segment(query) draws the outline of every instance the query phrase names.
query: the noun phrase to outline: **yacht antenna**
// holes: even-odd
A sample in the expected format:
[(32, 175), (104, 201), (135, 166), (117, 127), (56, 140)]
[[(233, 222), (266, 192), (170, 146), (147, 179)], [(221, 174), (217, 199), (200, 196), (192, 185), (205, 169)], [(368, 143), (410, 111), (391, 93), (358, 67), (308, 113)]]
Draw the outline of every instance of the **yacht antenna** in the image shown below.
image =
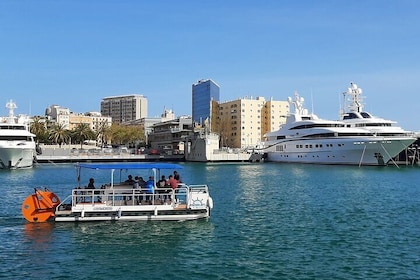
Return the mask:
[(314, 114), (314, 110), (313, 97), (313, 91), (311, 87), (311, 110), (312, 112), (310, 113)]
[(344, 114), (345, 114), (346, 100), (346, 92), (343, 92), (342, 94), (343, 98), (341, 101), (341, 95), (339, 95), (339, 115), (340, 119), (343, 118)]

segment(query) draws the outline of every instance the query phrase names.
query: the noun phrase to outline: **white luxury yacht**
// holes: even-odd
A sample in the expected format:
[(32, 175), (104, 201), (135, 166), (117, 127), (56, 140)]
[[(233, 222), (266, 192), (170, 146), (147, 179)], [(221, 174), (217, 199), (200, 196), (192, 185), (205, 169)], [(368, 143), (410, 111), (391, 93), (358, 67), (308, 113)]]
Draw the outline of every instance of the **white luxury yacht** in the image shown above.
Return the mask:
[(294, 108), (294, 112), (289, 113), (285, 124), (281, 126), (279, 130), (272, 132), (266, 134), (264, 144), (262, 151), (267, 155), (267, 161), (282, 162), (305, 163), (328, 164), (365, 165), (385, 165), (415, 140), (412, 138), (398, 138), (379, 136), (368, 130), (356, 127), (347, 127), (343, 121), (324, 120), (319, 118), (314, 114), (308, 112), (303, 106), (304, 99), (295, 92), (295, 99), (288, 98), (290, 109)]
[(9, 116), (0, 118), (0, 169), (27, 168), (33, 166), (33, 162), (36, 155), (36, 150), (35, 135), (29, 132), (29, 117), (22, 115), (14, 116), (14, 109), (16, 108), (16, 104), (11, 100), (6, 105), (6, 107), (9, 111)]

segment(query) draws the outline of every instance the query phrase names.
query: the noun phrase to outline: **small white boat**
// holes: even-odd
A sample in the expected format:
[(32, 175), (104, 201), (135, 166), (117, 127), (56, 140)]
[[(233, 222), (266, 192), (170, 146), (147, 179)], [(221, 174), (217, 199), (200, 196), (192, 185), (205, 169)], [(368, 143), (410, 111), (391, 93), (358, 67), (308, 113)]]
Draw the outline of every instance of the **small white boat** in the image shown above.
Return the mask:
[(33, 166), (33, 162), (36, 156), (36, 147), (35, 138), (36, 136), (29, 131), (29, 117), (25, 115), (14, 116), (14, 111), (16, 104), (11, 100), (6, 103), (6, 107), (9, 111), (9, 116), (0, 118), (0, 169), (6, 169), (29, 168)]
[(26, 198), (22, 205), (22, 214), (28, 222), (44, 222), (48, 221), (63, 222), (106, 221), (147, 221), (151, 220), (168, 221), (175, 221), (192, 220), (210, 217), (213, 202), (207, 185), (188, 185), (180, 182), (175, 190), (171, 187), (157, 188), (155, 184), (153, 188), (141, 188), (121, 182), (116, 183), (114, 179), (115, 171), (146, 169), (153, 173), (154, 183), (160, 178), (160, 171), (164, 169), (175, 170), (182, 168), (182, 165), (166, 163), (99, 163), (95, 164), (87, 163), (83, 164), (79, 163), (76, 167), (78, 171), (79, 187), (81, 169), (107, 170), (111, 172), (110, 182), (98, 189), (76, 188), (72, 190), (70, 195), (62, 201), (52, 192), (47, 189), (43, 190), (37, 190)]

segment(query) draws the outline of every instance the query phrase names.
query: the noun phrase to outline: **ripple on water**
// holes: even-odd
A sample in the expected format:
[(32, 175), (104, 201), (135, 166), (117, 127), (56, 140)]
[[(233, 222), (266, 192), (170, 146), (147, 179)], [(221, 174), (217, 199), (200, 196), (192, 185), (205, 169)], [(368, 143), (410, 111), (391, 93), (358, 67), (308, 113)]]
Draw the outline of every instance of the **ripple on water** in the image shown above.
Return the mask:
[[(150, 222), (58, 224), (28, 224), (21, 219), (20, 204), (33, 188), (49, 182), (62, 197), (74, 186), (75, 173), (72, 166), (46, 166), (20, 175), (26, 181), (20, 184), (14, 172), (0, 172), (0, 179), (9, 187), (0, 199), (0, 205), (9, 205), (0, 209), (0, 275), (16, 279), (36, 278), (41, 279), (106, 279), (113, 278), (138, 279), (146, 276), (155, 279), (382, 279), (420, 279), (420, 218), (420, 190), (417, 186), (420, 176), (418, 169), (372, 168), (275, 164), (183, 164), (182, 176), (186, 182), (200, 183), (206, 182), (210, 187), (215, 207), (209, 220), (183, 222)], [(98, 182), (109, 179), (95, 174)]]

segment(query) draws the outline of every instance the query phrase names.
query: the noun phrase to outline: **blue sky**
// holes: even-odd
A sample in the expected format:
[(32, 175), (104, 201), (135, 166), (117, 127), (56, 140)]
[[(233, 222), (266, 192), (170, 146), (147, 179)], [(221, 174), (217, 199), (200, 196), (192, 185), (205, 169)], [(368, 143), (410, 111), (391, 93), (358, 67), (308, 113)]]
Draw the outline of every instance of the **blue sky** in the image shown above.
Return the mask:
[(0, 107), (10, 99), (16, 100), (18, 108), (15, 112), (42, 116), (49, 105), (56, 104), (76, 112), (99, 111), (101, 99), (108, 96), (127, 94), (144, 94), (149, 100), (149, 117), (159, 116), (165, 107), (173, 109), (177, 116), (191, 114), (191, 85), (200, 79), (211, 78), (221, 86), (221, 102), (248, 96), (285, 100), (297, 90), (306, 100), (306, 105), (322, 118), (337, 119), (341, 95), (353, 80), (363, 89), (366, 103), (365, 109), (378, 116), (395, 120), (406, 129), (420, 130), (418, 116), (420, 105), (420, 1), (397, 0), (333, 1), (195, 1), (73, 0), (29, 1), (1, 0), (0, 5)]

